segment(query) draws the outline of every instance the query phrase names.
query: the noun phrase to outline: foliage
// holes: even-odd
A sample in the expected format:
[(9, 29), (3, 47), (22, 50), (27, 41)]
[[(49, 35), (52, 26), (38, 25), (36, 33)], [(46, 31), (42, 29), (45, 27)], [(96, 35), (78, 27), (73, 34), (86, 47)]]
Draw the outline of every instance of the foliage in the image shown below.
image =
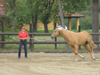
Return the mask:
[[(81, 27), (82, 25), (81, 29), (91, 29), (92, 27), (92, 2), (91, 0), (91, 5), (88, 6), (86, 10), (80, 12), (76, 12), (84, 15), (85, 15), (85, 18), (79, 19), (81, 20), (80, 23)], [(100, 0), (99, 1), (99, 10), (100, 8)], [(99, 21), (99, 29), (100, 27), (100, 19)], [(100, 18), (100, 12), (99, 14), (99, 20)]]
[(92, 29), (92, 18), (88, 16), (89, 17), (85, 16), (87, 17), (81, 19), (81, 28), (84, 29)]
[(100, 12), (99, 14), (99, 29), (100, 27)]
[[(6, 19), (7, 17), (6, 22), (6, 26), (7, 24), (8, 20), (10, 24), (8, 25), (11, 25), (13, 28), (13, 20), (15, 20), (15, 26), (20, 29), (23, 25), (23, 23), (26, 23), (28, 16), (27, 18), (27, 13), (30, 13), (28, 12), (29, 8), (28, 10), (26, 3), (26, 0), (4, 0), (8, 3), (4, 5), (6, 13)], [(29, 19), (28, 18), (28, 20), (29, 20)]]
[[(55, 21), (53, 22), (60, 22), (60, 17), (56, 17), (56, 14), (57, 16), (59, 11), (58, 4), (58, 0), (7, 0), (5, 1), (9, 3), (7, 5), (5, 4), (7, 17), (9, 20), (11, 26), (14, 18), (16, 21), (16, 23), (15, 23), (18, 28), (22, 27), (23, 25), (23, 23), (30, 23), (30, 20), (32, 20), (32, 16), (33, 16), (33, 21), (32, 21), (34, 25), (34, 23), (36, 18), (35, 19), (35, 15), (39, 15), (37, 16), (37, 20), (39, 20), (44, 23), (45, 21), (47, 24), (53, 20)], [(81, 19), (81, 24), (84, 25), (83, 28), (86, 28), (84, 27), (89, 28), (87, 27), (92, 25), (89, 24), (93, 23), (91, 21), (93, 20), (91, 18), (92, 14), (92, 1), (90, 0), (62, 0), (62, 2), (63, 10), (66, 11), (71, 14), (73, 13), (77, 13), (75, 12), (82, 14), (86, 16), (86, 18)], [(76, 19), (72, 19), (72, 29), (77, 29), (75, 28), (76, 24)], [(65, 24), (68, 25), (68, 21), (66, 19)], [(100, 8), (100, 0), (99, 1), (99, 10)], [(86, 23), (87, 19), (88, 21), (87, 24)], [(90, 22), (92, 23), (88, 23), (89, 22)], [(92, 27), (88, 27), (90, 28)]]
[(54, 20), (55, 23), (59, 22), (60, 18), (61, 17), (57, 17), (59, 11), (58, 6), (58, 0), (55, 0), (53, 5), (52, 8), (51, 16), (51, 20)]
[(100, 12), (100, 0), (99, 1), (99, 14)]
[[(54, 16), (56, 17), (56, 14), (55, 14), (56, 12), (55, 11), (57, 11), (57, 7), (56, 6), (57, 6), (56, 2), (57, 2), (57, 0), (47, 0), (47, 1), (42, 1), (42, 0), (39, 1), (41, 2), (41, 8), (40, 8), (40, 11), (41, 11), (40, 15), (39, 15), (40, 18), (39, 19), (44, 24), (45, 32), (48, 32), (48, 27), (47, 26), (48, 23), (50, 23), (52, 19), (51, 19), (53, 15), (53, 12), (55, 15)], [(56, 9), (55, 8), (56, 7)], [(55, 6), (55, 7), (54, 7)]]
[(64, 3), (63, 6), (64, 6), (64, 10), (71, 14), (79, 11), (79, 12), (85, 10), (86, 10), (87, 6), (90, 5), (91, 1), (92, 0), (62, 0), (62, 3)]
[(34, 27), (30, 26), (33, 28), (33, 31), (37, 31), (37, 23), (38, 17), (40, 13), (39, 7), (40, 9), (40, 4), (39, 0), (27, 0), (26, 3), (27, 6), (29, 10), (28, 9), (29, 13), (27, 15), (28, 19), (30, 19), (33, 26)]

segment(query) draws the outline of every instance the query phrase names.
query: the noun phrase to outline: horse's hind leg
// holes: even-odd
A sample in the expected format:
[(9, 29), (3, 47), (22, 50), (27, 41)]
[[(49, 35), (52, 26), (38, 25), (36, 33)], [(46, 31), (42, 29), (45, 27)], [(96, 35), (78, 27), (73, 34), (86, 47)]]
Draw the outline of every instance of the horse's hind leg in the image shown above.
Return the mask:
[(90, 49), (88, 47), (86, 43), (84, 46), (86, 50), (88, 50), (92, 58), (93, 58), (93, 56)]
[(78, 55), (78, 56), (84, 59), (85, 57), (79, 54)]
[(95, 60), (94, 54), (93, 50), (92, 43), (89, 43), (90, 47), (91, 47), (92, 55), (93, 60)]

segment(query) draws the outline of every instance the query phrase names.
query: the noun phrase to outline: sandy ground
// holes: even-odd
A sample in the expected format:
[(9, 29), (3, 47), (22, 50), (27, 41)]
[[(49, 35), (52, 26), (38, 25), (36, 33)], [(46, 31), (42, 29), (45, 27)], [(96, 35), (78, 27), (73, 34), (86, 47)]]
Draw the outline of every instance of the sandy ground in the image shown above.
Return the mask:
[(25, 59), (24, 54), (23, 52), (20, 59), (17, 58), (17, 53), (0, 53), (0, 75), (100, 75), (100, 53), (95, 53), (96, 60), (92, 60), (90, 56), (91, 55), (87, 53), (83, 53), (81, 54), (85, 56), (85, 59), (81, 59), (80, 57), (78, 62), (75, 62), (75, 57), (73, 53), (46, 53), (48, 54), (44, 53), (28, 53), (28, 58), (26, 58)]

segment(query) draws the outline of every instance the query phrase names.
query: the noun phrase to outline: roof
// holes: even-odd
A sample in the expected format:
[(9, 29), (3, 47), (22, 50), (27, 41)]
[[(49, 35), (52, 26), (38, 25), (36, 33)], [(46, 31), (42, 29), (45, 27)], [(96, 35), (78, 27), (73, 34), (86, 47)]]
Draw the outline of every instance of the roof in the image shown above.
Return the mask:
[[(64, 15), (64, 18), (75, 18), (84, 17), (86, 16), (80, 14), (74, 13), (76, 14), (71, 14), (71, 15), (67, 13), (67, 10)], [(60, 17), (60, 11), (57, 16), (59, 15)]]
[(0, 16), (5, 15), (4, 8), (1, 0), (0, 1)]
[(4, 15), (4, 11), (3, 8), (0, 7), (0, 16)]

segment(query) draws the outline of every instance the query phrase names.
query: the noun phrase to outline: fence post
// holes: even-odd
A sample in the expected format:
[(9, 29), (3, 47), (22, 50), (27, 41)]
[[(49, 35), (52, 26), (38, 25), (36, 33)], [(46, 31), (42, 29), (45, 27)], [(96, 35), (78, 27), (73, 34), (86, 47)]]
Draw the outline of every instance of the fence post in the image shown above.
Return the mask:
[[(31, 42), (31, 52), (35, 51), (34, 50), (34, 39), (31, 39), (30, 44)], [(34, 35), (32, 35), (31, 38), (34, 38)]]
[(81, 28), (79, 24), (79, 26), (78, 30), (79, 28), (78, 32), (81, 32)]
[[(31, 47), (32, 41), (31, 43), (32, 39), (30, 39), (30, 49), (31, 51)], [(32, 35), (30, 35), (30, 38), (32, 38)]]
[[(4, 32), (4, 24), (5, 23), (1, 22), (2, 26), (2, 32)], [(4, 35), (2, 35), (2, 41), (5, 41)], [(2, 49), (4, 49), (4, 44), (2, 44)]]
[[(78, 31), (79, 32), (81, 32), (81, 28), (79, 24)], [(79, 50), (81, 50), (81, 47), (79, 45)]]
[[(32, 24), (30, 22), (30, 33), (32, 33)], [(31, 40), (33, 39), (30, 39), (30, 50), (31, 48)], [(30, 35), (30, 38), (32, 38), (32, 35)]]
[[(57, 43), (55, 43), (55, 49), (57, 49)], [(55, 42), (57, 42), (57, 38), (55, 38)]]

